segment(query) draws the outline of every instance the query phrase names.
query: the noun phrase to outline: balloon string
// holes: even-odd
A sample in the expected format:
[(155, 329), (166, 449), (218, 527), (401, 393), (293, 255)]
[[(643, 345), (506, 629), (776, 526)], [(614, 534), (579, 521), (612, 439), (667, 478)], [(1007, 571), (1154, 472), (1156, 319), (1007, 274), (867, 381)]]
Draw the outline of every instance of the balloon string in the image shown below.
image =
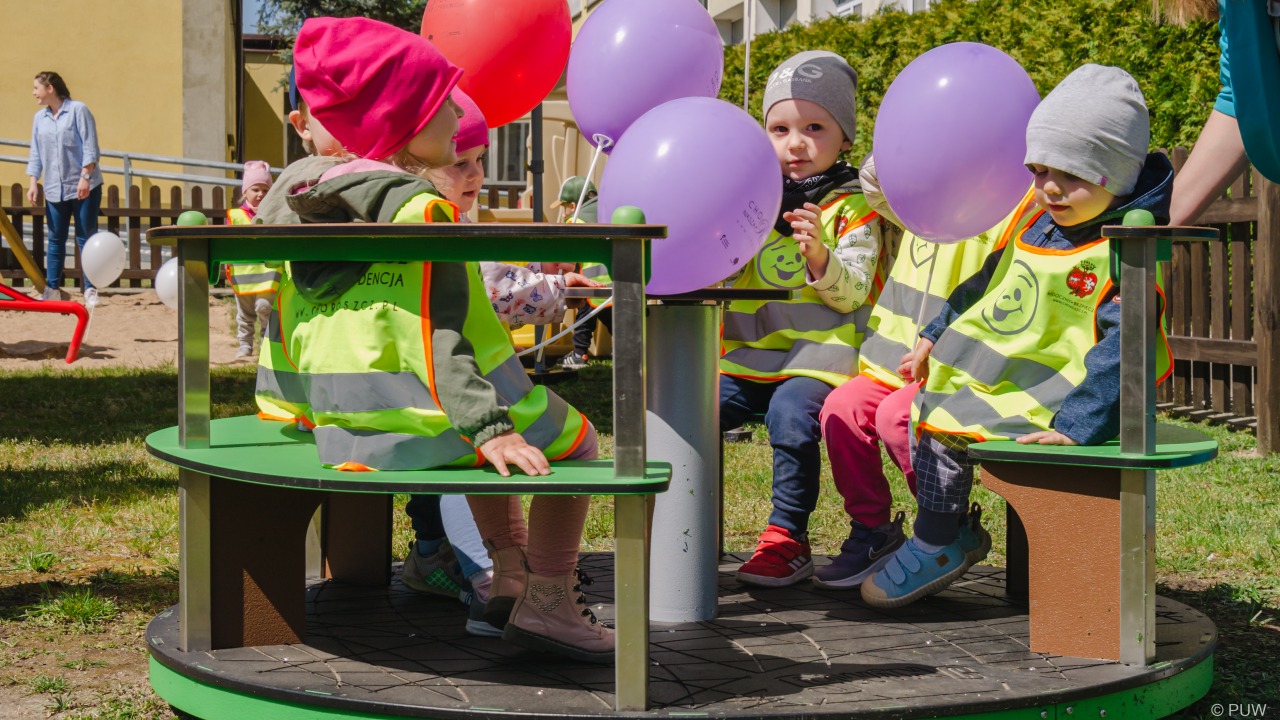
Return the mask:
[(595, 148), (586, 178), (586, 182), (584, 182), (572, 217), (572, 223), (578, 220), (579, 214), (586, 197), (587, 189), (595, 170), (599, 158), (604, 149), (612, 146), (615, 142), (610, 138), (601, 134), (596, 134), (592, 137), (596, 144)]
[(938, 253), (937, 247), (935, 250), (930, 261), (925, 286), (925, 291), (922, 295), (919, 310), (917, 314), (916, 328), (914, 337), (918, 339), (922, 328), (929, 295), (928, 291), (931, 285)]
[(589, 321), (594, 320), (595, 316), (607, 307), (612, 305), (613, 298), (611, 296), (590, 312), (576, 319), (573, 324), (565, 328), (560, 332), (536, 345), (516, 353), (516, 357), (522, 357), (536, 351), (539, 351)]

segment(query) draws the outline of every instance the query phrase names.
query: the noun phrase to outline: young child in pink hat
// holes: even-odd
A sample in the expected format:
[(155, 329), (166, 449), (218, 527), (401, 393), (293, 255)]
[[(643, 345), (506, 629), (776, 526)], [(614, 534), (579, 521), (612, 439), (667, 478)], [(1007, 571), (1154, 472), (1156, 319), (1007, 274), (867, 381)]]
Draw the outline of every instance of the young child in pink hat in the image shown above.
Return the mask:
[[(280, 275), (278, 271), (261, 264), (235, 264), (226, 266), (226, 278), (237, 298), (237, 338), (239, 345), (237, 359), (252, 358), (254, 347), (254, 337), (264, 335), (267, 329), (269, 317), (279, 285)], [(252, 160), (244, 164), (241, 189), (242, 205), (227, 211), (228, 224), (251, 224), (256, 216), (258, 206), (273, 184), (269, 163), (259, 160)]]
[[(404, 470), (489, 462), (505, 477), (510, 463), (531, 476), (550, 474), (548, 459), (586, 459), (596, 457), (596, 431), (582, 414), (543, 387), (531, 384), (514, 354), (473, 263), (292, 262), (290, 283), (280, 289), (281, 340), (300, 374), (309, 378), (308, 401), (321, 463), (343, 471)], [(458, 208), (415, 172), (457, 164), (454, 139), (461, 111), (450, 97), (461, 73), (420, 36), (368, 19), (315, 18), (305, 21), (294, 49), (296, 81), (310, 113), (355, 160), (326, 170), (315, 184), (294, 189), (286, 201), (302, 222), (457, 222)], [(484, 616), (508, 641), (586, 661), (611, 662), (615, 635), (587, 610), (575, 571), (589, 496), (539, 496), (534, 498), (527, 527), (516, 496), (467, 498), (494, 562), (494, 578)], [(552, 604), (529, 601), (529, 588), (575, 600)]]

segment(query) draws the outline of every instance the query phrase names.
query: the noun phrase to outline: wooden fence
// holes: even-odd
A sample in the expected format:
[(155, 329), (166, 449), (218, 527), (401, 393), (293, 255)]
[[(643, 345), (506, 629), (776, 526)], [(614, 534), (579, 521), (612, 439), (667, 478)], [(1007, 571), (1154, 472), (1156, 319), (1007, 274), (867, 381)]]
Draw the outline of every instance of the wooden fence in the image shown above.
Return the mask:
[[(1262, 452), (1280, 451), (1280, 188), (1248, 171), (1198, 221), (1220, 229), (1221, 239), (1213, 243), (1176, 243), (1172, 262), (1166, 274), (1167, 325), (1175, 359), (1174, 375), (1159, 390), (1160, 407), (1174, 414), (1256, 430)], [(125, 216), (133, 220), (126, 239), (130, 261), (117, 286), (143, 287), (163, 261), (160, 248), (150, 247), (144, 257), (142, 240), (148, 228), (173, 223), (184, 210), (199, 209), (217, 223), (224, 223), (228, 197), (221, 187), (208, 192), (194, 186), (185, 197), (179, 188), (171, 188), (166, 203), (159, 188), (151, 188), (144, 201), (139, 188), (133, 187), (132, 210), (122, 206), (119, 187), (111, 186), (106, 192), (101, 213), (102, 228), (120, 234)], [(23, 186), (14, 184), (6, 210), (20, 232), (29, 229), (35, 245), (33, 255), (43, 265), (45, 237), (43, 205), (26, 207)], [(0, 253), (0, 276), (18, 286), (27, 282), (11, 251)], [(488, 207), (517, 207), (518, 193), (515, 189), (487, 187)], [(1176, 169), (1182, 167), (1188, 153), (1181, 147), (1170, 153)], [(79, 283), (78, 257), (65, 273)]]
[[(106, 186), (100, 214), (100, 229), (117, 234), (125, 241), (128, 252), (128, 263), (120, 279), (111, 286), (138, 288), (148, 285), (155, 272), (167, 257), (162, 257), (161, 248), (148, 246), (144, 248), (145, 233), (149, 228), (173, 224), (182, 212), (195, 209), (205, 213), (214, 224), (224, 224), (226, 211), (232, 198), (223, 187), (214, 187), (210, 191), (196, 185), (184, 194), (181, 188), (173, 187), (166, 194), (156, 187), (150, 188), (145, 198), (138, 185), (131, 188), (132, 200), (127, 209), (121, 198), (121, 188), (116, 185)], [(44, 268), (47, 230), (45, 226), (43, 197), (35, 207), (27, 206), (24, 186), (13, 183), (3, 208), (20, 233), (33, 239), (32, 253), (40, 267)], [(17, 287), (28, 285), (29, 281), (10, 249), (4, 248), (0, 253), (0, 277)], [(516, 208), (519, 201), (519, 190), (507, 187), (486, 187), (483, 192), (489, 207)], [(68, 260), (64, 275), (78, 286), (82, 284), (78, 247), (74, 259)], [(123, 231), (126, 217), (132, 220), (127, 235)]]

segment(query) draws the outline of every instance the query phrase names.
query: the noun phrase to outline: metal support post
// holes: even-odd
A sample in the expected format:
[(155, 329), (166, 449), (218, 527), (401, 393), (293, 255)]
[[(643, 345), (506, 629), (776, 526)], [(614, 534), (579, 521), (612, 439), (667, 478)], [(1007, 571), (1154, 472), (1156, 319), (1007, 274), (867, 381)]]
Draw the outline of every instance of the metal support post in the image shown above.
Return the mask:
[[(1122, 452), (1144, 455), (1154, 454), (1156, 448), (1155, 395), (1159, 318), (1157, 295), (1157, 238), (1150, 237), (1118, 239), (1121, 271), (1121, 335), (1120, 440)], [(1120, 506), (1120, 660), (1126, 664), (1145, 665), (1155, 657), (1155, 473), (1151, 470), (1126, 470), (1121, 473)]]
[(649, 666), (648, 609), (649, 568), (648, 563), (650, 496), (615, 496), (615, 620), (616, 628), (615, 671), (616, 711), (647, 711)]
[(650, 305), (647, 318), (648, 346), (648, 417), (647, 434), (650, 459), (670, 462), (674, 471), (669, 491), (657, 497), (652, 552), (663, 560), (661, 570), (653, 574), (650, 590), (651, 618), (661, 622), (684, 622), (712, 620), (717, 613), (720, 511), (719, 462), (718, 374), (717, 331), (718, 307), (714, 301)]
[(188, 239), (178, 244), (179, 272), (179, 441), (183, 448), (208, 448), (210, 439), (209, 318), (209, 248), (207, 240)]
[(180, 649), (186, 652), (198, 652), (212, 650), (211, 513), (211, 481), (208, 475), (179, 468), (179, 600), (178, 604)]

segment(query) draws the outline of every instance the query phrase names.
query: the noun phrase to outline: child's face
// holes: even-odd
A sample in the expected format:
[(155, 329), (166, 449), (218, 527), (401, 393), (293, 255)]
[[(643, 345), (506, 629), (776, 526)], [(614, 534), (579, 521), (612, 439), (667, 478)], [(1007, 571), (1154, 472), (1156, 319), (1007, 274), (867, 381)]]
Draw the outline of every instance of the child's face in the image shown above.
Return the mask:
[(310, 114), (305, 105), (301, 105), (299, 109), (290, 112), (289, 121), (304, 142), (310, 142), (314, 147), (317, 155), (338, 157), (345, 154), (344, 148), (324, 127), (319, 121)]
[(444, 198), (457, 205), (462, 213), (468, 213), (474, 206), (484, 181), (484, 154), (487, 148), (482, 145), (457, 154), (457, 162), (445, 167), (427, 169), (426, 176), (435, 186)]
[(803, 180), (825, 171), (835, 164), (841, 152), (851, 147), (837, 121), (826, 109), (814, 102), (798, 99), (787, 99), (775, 103), (767, 113), (765, 125), (779, 160), (782, 174), (795, 181)]
[(458, 129), (458, 119), (463, 116), (463, 111), (450, 96), (423, 129), (408, 142), (407, 149), (410, 155), (424, 163), (430, 168), (444, 168), (457, 162), (454, 137)]
[(244, 197), (245, 203), (252, 207), (256, 208), (268, 192), (269, 188), (267, 185), (259, 183), (251, 186), (244, 191)]
[(1060, 170), (1037, 164), (1028, 164), (1034, 176), (1035, 199), (1038, 204), (1049, 212), (1054, 222), (1060, 226), (1069, 227), (1083, 224), (1096, 218), (1110, 208), (1116, 200), (1116, 196), (1102, 187)]

